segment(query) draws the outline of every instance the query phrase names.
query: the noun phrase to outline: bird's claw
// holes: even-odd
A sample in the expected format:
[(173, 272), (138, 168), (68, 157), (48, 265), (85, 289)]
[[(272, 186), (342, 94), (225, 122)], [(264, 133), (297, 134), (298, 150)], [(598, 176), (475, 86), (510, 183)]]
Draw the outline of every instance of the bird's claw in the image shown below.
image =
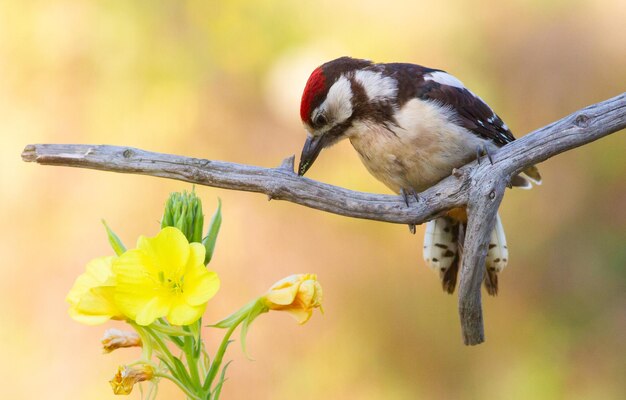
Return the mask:
[[(413, 196), (414, 199), (415, 197), (415, 201), (419, 202), (420, 200), (419, 196), (415, 190), (411, 189), (406, 189), (402, 188), (401, 190), (400, 188), (400, 193), (402, 196), (402, 198), (407, 207), (409, 206), (409, 196)], [(415, 235), (415, 224), (409, 224), (409, 231), (413, 234)]]
[(484, 151), (487, 156), (489, 160), (491, 165), (493, 165), (493, 160), (490, 152), (487, 146), (484, 146)]
[(409, 196), (407, 190), (406, 191), (403, 187), (400, 191), (402, 197), (404, 201), (406, 206), (408, 207), (409, 205)]
[[(409, 207), (409, 196), (413, 196), (418, 203), (420, 200), (418, 193), (413, 189), (406, 189), (402, 188), (400, 191), (402, 197), (407, 207)], [(412, 234), (416, 234), (416, 225), (414, 224), (408, 224), (409, 229)]]
[(418, 203), (420, 200), (419, 194), (413, 189), (406, 189), (402, 188), (400, 191), (402, 197), (407, 207), (409, 206), (409, 196), (413, 196), (413, 197)]
[(478, 146), (476, 149), (476, 154), (477, 162), (480, 166), (480, 161), (481, 157), (486, 155), (492, 166), (493, 164), (493, 160), (490, 152), (487, 146), (485, 145), (481, 145), (483, 146)]

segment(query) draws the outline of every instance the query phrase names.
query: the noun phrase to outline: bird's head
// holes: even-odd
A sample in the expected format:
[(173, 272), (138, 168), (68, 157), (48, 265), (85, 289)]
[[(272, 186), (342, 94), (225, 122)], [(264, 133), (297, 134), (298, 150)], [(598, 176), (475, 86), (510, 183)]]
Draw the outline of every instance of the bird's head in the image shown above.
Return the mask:
[[(342, 57), (326, 63), (314, 70), (306, 83), (301, 102), (300, 115), (307, 133), (307, 138), (302, 151), (298, 172), (299, 175), (304, 175), (311, 166), (323, 148), (329, 147), (346, 137), (348, 131), (356, 121), (360, 119), (367, 110), (372, 100), (368, 94), (371, 84), (375, 85), (380, 83), (383, 78), (381, 72), (376, 70), (377, 66), (370, 61), (346, 57)], [(385, 82), (395, 88), (395, 79), (393, 83)]]

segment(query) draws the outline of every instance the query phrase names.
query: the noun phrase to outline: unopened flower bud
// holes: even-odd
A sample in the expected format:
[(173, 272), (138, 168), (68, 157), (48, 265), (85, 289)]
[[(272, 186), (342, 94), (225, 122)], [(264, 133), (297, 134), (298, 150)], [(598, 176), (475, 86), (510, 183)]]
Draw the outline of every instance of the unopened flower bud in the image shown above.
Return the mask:
[(171, 194), (166, 203), (163, 218), (161, 224), (161, 228), (172, 227), (178, 228), (185, 236), (190, 243), (195, 242), (201, 243), (202, 237), (204, 218), (202, 211), (202, 206), (201, 201), (192, 190), (191, 193), (183, 192), (184, 193), (175, 192)]
[(138, 347), (142, 346), (141, 338), (137, 333), (130, 331), (124, 331), (112, 328), (105, 331), (103, 338), (101, 340), (103, 347), (104, 353), (109, 353), (119, 348)]
[(125, 366), (123, 365), (119, 367), (117, 373), (109, 382), (111, 384), (114, 394), (119, 395), (127, 395), (131, 393), (135, 384), (139, 382), (151, 380), (154, 376), (154, 371), (152, 367), (146, 364), (140, 364), (142, 365)]
[(322, 310), (321, 304), (322, 298), (322, 288), (317, 279), (317, 274), (296, 274), (285, 278), (277, 282), (269, 289), (267, 293), (248, 304), (233, 314), (213, 325), (213, 327), (233, 329), (237, 325), (242, 324), (241, 333), (241, 345), (246, 354), (246, 337), (249, 326), (258, 316), (271, 310), (288, 312), (300, 324), (306, 323), (311, 317), (315, 308)]
[(286, 311), (294, 317), (298, 323), (303, 324), (309, 320), (315, 308), (320, 308), (322, 299), (322, 289), (315, 274), (296, 274), (288, 277), (275, 283), (266, 294), (264, 297), (265, 304), (271, 310)]

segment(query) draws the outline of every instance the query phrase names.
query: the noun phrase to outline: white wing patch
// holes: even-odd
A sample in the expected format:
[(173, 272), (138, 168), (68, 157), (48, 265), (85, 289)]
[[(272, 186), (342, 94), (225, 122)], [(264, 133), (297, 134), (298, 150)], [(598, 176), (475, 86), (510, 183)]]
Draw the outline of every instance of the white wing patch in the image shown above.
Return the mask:
[(370, 100), (380, 100), (388, 98), (395, 98), (398, 89), (396, 80), (390, 77), (383, 76), (382, 74), (383, 73), (365, 70), (360, 70), (355, 73), (355, 80), (361, 84), (365, 90), (367, 95)]
[(443, 85), (453, 86), (461, 89), (465, 88), (462, 82), (455, 77), (445, 72), (441, 71), (436, 71), (424, 75), (424, 80), (429, 81), (433, 81)]

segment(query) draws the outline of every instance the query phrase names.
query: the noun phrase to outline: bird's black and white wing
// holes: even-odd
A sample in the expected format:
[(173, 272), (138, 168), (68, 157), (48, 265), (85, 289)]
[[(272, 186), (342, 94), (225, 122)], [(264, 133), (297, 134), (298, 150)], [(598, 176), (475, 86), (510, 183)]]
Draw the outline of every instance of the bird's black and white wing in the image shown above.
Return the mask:
[(479, 97), (466, 88), (457, 78), (443, 71), (433, 71), (424, 74), (418, 91), (417, 96), (425, 100), (434, 100), (454, 110), (458, 116), (458, 121), (462, 126), (484, 139), (490, 140), (499, 147), (516, 140), (508, 127), (496, 113)]
[[(413, 98), (418, 98), (429, 101), (435, 101), (441, 105), (450, 108), (455, 114), (456, 118), (455, 122), (480, 138), (487, 140), (499, 147), (516, 140), (509, 128), (495, 112), (478, 96), (464, 86), (460, 80), (443, 71), (412, 64), (387, 64), (387, 73), (401, 81), (411, 84), (398, 87), (398, 101), (399, 105)], [(536, 184), (541, 184), (541, 177), (536, 167), (532, 166), (522, 172)], [(523, 178), (517, 176), (513, 178), (512, 185), (528, 188), (532, 185)]]

